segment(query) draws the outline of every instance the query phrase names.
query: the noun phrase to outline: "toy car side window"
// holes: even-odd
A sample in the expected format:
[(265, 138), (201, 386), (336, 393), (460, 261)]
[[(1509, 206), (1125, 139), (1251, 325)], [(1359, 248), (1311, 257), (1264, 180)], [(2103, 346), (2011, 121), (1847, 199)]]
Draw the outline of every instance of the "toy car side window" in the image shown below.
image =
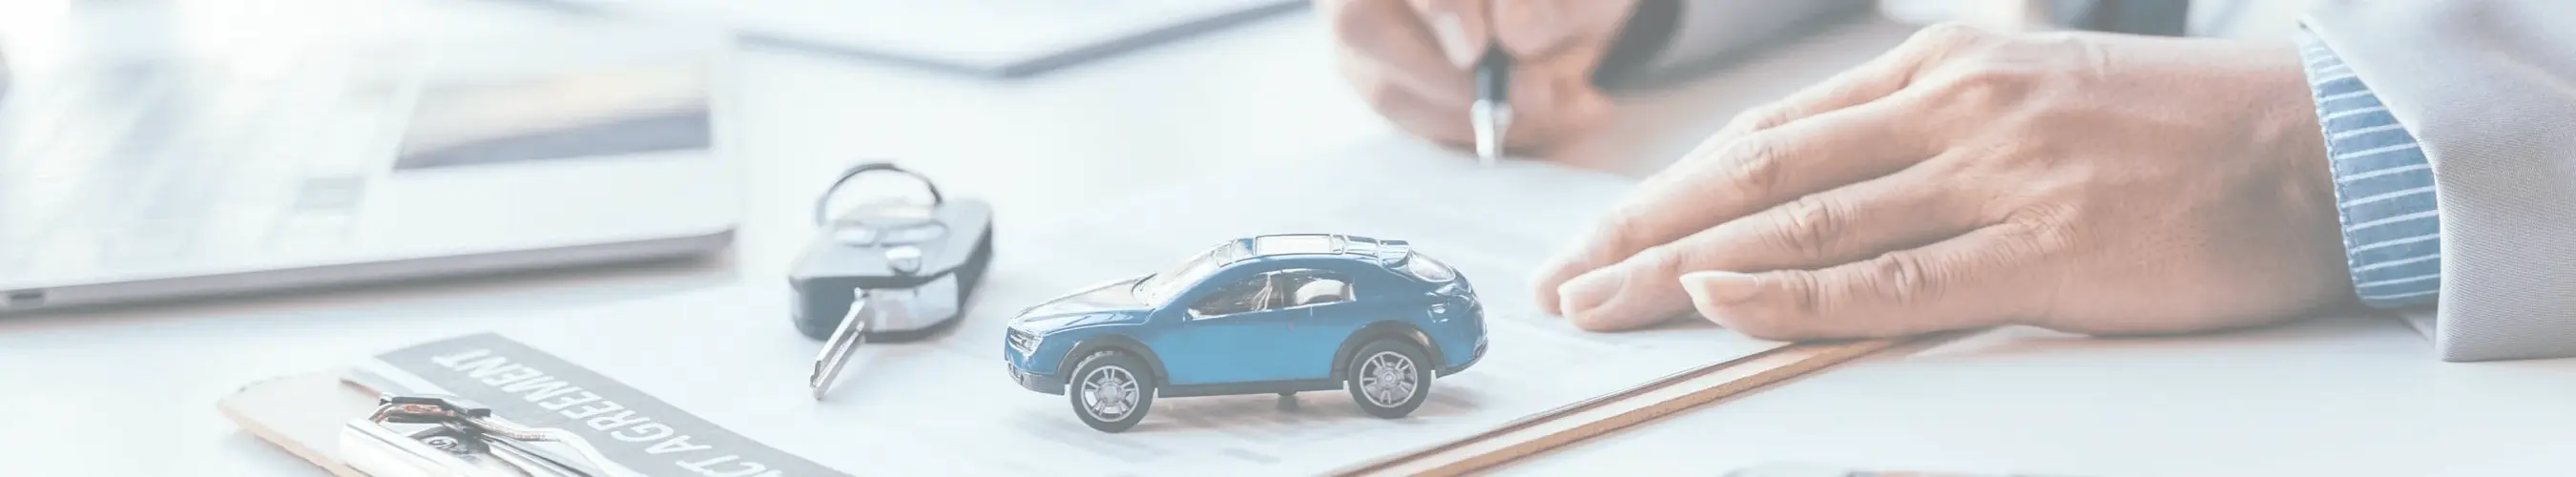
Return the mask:
[(1205, 296), (1189, 308), (1193, 319), (1201, 319), (1264, 310), (1270, 300), (1272, 275), (1266, 273), (1246, 278), (1224, 286)]
[(1347, 275), (1336, 271), (1316, 269), (1292, 269), (1276, 272), (1272, 288), (1277, 291), (1273, 308), (1322, 305), (1353, 300), (1351, 281)]

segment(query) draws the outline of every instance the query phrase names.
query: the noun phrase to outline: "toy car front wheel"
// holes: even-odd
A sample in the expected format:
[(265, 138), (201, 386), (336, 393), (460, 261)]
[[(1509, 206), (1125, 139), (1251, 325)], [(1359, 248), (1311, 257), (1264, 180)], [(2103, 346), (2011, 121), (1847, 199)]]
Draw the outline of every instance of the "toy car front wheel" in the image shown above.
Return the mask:
[(1371, 415), (1390, 419), (1403, 417), (1418, 408), (1427, 399), (1432, 375), (1425, 353), (1420, 346), (1408, 340), (1393, 338), (1379, 338), (1365, 345), (1345, 363), (1346, 388), (1362, 409)]
[(1129, 429), (1141, 421), (1154, 399), (1155, 389), (1143, 361), (1132, 354), (1114, 350), (1106, 350), (1092, 353), (1081, 361), (1072, 375), (1073, 379), (1066, 392), (1077, 416), (1096, 431), (1115, 433)]

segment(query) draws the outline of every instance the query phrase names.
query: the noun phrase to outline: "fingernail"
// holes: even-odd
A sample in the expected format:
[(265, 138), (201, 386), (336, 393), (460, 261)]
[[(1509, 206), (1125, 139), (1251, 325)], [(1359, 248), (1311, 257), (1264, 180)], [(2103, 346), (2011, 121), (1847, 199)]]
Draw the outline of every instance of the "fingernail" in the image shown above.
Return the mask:
[(1740, 302), (1753, 297), (1758, 290), (1758, 279), (1752, 275), (1741, 273), (1721, 271), (1697, 271), (1683, 274), (1679, 279), (1684, 290), (1692, 296), (1695, 302), (1714, 304), (1730, 304)]
[(1568, 282), (1559, 289), (1561, 315), (1570, 318), (1589, 317), (1590, 313), (1600, 310), (1613, 301), (1624, 287), (1629, 276), (1624, 267), (1614, 265), (1585, 273)]
[(1433, 32), (1433, 36), (1454, 66), (1463, 68), (1472, 66), (1482, 54), (1481, 45), (1477, 44), (1469, 37), (1462, 19), (1454, 12), (1442, 12), (1433, 15), (1428, 23)]

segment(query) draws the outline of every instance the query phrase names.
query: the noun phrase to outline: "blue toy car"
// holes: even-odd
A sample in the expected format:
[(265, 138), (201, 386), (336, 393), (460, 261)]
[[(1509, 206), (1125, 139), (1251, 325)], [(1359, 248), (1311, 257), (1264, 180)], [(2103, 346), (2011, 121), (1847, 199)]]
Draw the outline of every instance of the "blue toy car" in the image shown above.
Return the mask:
[(1463, 371), (1482, 357), (1486, 347), (1483, 311), (1470, 284), (1453, 268), (1414, 251), (1403, 241), (1339, 235), (1266, 235), (1229, 241), (1207, 250), (1164, 272), (1100, 285), (1029, 308), (1009, 323), (1004, 352), (1013, 379), (1030, 390), (1068, 396), (1077, 416), (1096, 430), (1119, 433), (1139, 423), (1156, 397), (1281, 393), (1346, 389), (1365, 412), (1383, 418), (1403, 417), (1426, 401), (1431, 378)]

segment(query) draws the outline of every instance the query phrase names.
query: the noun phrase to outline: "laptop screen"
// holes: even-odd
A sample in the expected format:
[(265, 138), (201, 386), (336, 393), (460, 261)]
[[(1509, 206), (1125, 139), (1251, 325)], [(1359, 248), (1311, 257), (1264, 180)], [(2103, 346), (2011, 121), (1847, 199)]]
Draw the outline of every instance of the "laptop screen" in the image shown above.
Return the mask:
[(419, 95), (401, 142), (395, 168), (418, 169), (570, 158), (625, 156), (654, 152), (709, 149), (712, 141), (708, 79), (703, 71), (697, 68), (640, 66), (563, 72), (542, 76), (426, 86)]

